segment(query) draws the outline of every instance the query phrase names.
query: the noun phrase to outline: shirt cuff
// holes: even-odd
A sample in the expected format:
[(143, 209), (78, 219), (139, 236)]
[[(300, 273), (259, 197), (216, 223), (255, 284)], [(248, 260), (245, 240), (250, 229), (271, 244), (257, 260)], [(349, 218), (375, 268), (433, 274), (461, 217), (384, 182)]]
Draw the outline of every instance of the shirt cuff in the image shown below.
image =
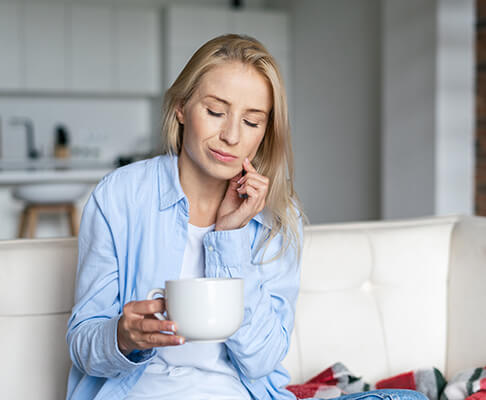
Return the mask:
[(225, 275), (219, 273), (216, 269), (221, 269), (229, 268), (238, 271), (242, 265), (248, 265), (251, 261), (251, 248), (249, 224), (241, 228), (232, 230), (215, 231), (207, 232), (203, 239), (203, 243), (205, 250), (206, 268), (207, 276), (219, 277)]
[(110, 320), (109, 328), (112, 332), (104, 337), (109, 338), (114, 338), (107, 345), (105, 348), (110, 349), (110, 354), (115, 356), (115, 362), (121, 370), (130, 370), (135, 368), (148, 362), (155, 356), (156, 352), (155, 348), (144, 350), (135, 350), (126, 356), (121, 352), (118, 345), (117, 336), (118, 322), (122, 315), (121, 314)]

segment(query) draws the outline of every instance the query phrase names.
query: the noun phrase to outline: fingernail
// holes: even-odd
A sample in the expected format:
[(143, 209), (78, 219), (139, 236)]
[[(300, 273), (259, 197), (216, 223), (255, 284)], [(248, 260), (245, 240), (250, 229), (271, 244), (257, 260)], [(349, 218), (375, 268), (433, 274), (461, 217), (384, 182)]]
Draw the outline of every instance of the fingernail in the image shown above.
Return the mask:
[(245, 163), (249, 164), (247, 163), (249, 163), (249, 159), (247, 158), (245, 158)]
[(241, 177), (237, 182), (239, 185), (241, 183), (244, 177)]
[(171, 329), (174, 333), (176, 331), (175, 324), (172, 324), (171, 327)]
[(179, 344), (182, 344), (180, 345), (184, 344), (184, 338), (179, 338)]

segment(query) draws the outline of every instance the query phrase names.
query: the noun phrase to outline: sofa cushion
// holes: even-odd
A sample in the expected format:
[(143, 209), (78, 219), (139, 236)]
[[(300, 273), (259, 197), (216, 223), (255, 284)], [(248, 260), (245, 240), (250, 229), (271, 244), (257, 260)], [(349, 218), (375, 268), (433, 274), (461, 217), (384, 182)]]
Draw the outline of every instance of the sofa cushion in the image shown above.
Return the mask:
[(0, 301), (0, 316), (49, 314), (70, 312), (74, 302), (74, 289), (77, 261), (77, 238), (65, 238), (61, 239), (28, 239), (8, 241), (0, 241), (0, 257), (1, 261), (0, 282), (0, 293), (2, 293), (2, 301)]
[[(299, 334), (294, 336), (291, 346), (297, 346), (300, 357), (299, 372), (291, 365), (292, 383), (300, 383), (337, 361), (341, 361), (359, 375), (367, 376), (370, 380), (375, 381), (384, 376), (391, 376), (403, 371), (434, 365), (443, 370), (446, 362), (447, 312), (447, 294), (450, 238), (457, 217), (439, 218), (435, 217), (398, 222), (381, 221), (377, 222), (306, 227), (302, 265), (302, 279), (296, 314), (296, 330)], [(283, 365), (288, 366), (286, 359)]]
[(65, 336), (67, 323), (70, 313), (61, 313), (53, 315), (40, 315), (28, 316), (0, 317), (0, 329), (2, 333), (2, 354), (5, 360), (0, 367), (1, 384), (0, 389), (0, 399), (18, 400), (31, 399), (41, 399), (58, 400), (65, 399), (67, 378), (71, 362), (69, 358)]

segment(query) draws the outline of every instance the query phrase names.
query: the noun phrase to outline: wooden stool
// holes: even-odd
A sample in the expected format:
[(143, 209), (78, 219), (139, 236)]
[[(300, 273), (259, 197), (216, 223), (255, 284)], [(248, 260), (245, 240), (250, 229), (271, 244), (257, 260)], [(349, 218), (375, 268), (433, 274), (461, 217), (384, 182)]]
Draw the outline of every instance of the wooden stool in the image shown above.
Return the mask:
[(77, 236), (79, 230), (76, 207), (74, 203), (57, 203), (47, 204), (41, 203), (43, 204), (27, 204), (24, 208), (21, 215), (18, 233), (18, 238), (25, 238), (23, 237), (31, 238), (35, 237), (35, 234), (37, 226), (37, 220), (38, 214), (42, 212), (56, 213), (67, 213), (69, 220), (71, 236)]

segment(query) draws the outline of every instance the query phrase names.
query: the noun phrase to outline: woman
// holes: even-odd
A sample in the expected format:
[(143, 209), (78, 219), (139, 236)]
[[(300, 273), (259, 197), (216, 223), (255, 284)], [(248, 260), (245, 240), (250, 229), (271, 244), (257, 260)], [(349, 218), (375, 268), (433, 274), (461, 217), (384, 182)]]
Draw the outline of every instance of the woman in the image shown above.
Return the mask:
[[(254, 39), (227, 34), (209, 41), (195, 53), (165, 96), (163, 129), (164, 155), (119, 168), (105, 177), (94, 190), (84, 210), (79, 237), (79, 257), (75, 304), (68, 326), (67, 339), (73, 364), (68, 383), (68, 398), (188, 399), (215, 398), (294, 398), (284, 387), (289, 377), (280, 364), (288, 349), (299, 282), (299, 263), (302, 240), (302, 211), (293, 188), (293, 165), (285, 94), (280, 74), (275, 62), (262, 45)], [(152, 313), (164, 311), (164, 302), (143, 300), (151, 288), (163, 286), (166, 280), (197, 276), (218, 277), (243, 277), (245, 284), (245, 315), (240, 329), (223, 344), (184, 344), (184, 338), (177, 336), (176, 321), (158, 321)]]
[[(276, 62), (258, 41), (246, 36), (224, 35), (207, 42), (193, 56), (165, 96), (163, 129), (164, 147), (163, 155), (122, 167), (104, 177), (94, 190), (84, 210), (79, 237), (79, 257), (75, 304), (68, 326), (67, 340), (73, 364), (69, 377), (67, 398), (75, 399), (295, 399), (285, 388), (290, 378), (280, 363), (288, 351), (299, 284), (303, 212), (293, 188), (293, 162), (284, 87)], [(151, 288), (163, 286), (166, 280), (200, 276), (213, 277), (242, 277), (245, 284), (245, 314), (239, 330), (224, 343), (208, 344), (186, 343), (177, 333), (176, 321), (158, 321), (152, 313), (165, 311), (163, 300), (143, 300)]]

